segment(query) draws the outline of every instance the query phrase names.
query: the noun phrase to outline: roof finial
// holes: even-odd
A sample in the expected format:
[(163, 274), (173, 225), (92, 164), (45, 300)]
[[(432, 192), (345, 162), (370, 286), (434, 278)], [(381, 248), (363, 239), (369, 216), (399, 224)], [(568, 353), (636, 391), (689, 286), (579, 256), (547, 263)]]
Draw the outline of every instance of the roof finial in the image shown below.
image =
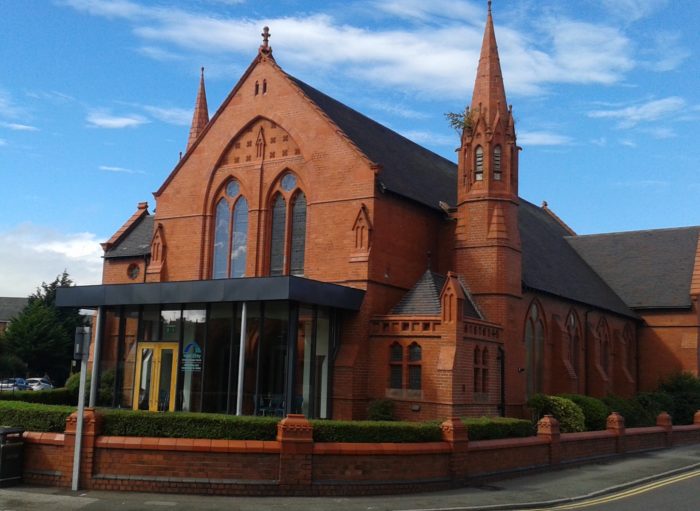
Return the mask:
[(269, 45), (269, 38), (272, 37), (268, 26), (264, 26), (262, 34), (263, 42), (259, 49), (260, 53), (262, 53), (266, 55), (271, 53), (271, 48)]
[(204, 68), (202, 65), (201, 70), (200, 78), (203, 80), (204, 78)]
[(488, 14), (491, 14), (492, 0), (488, 0)]

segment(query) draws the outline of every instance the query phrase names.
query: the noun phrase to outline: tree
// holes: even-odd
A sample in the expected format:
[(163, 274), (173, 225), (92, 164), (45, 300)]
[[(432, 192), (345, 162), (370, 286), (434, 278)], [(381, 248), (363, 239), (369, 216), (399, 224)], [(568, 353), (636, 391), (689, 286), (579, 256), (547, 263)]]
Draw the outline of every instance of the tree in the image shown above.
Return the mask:
[(9, 325), (0, 344), (0, 369), (10, 373), (21, 369), (32, 375), (42, 375), (46, 373), (56, 382), (62, 383), (69, 374), (75, 328), (84, 325), (85, 321), (76, 308), (56, 308), (55, 301), (57, 288), (74, 285), (65, 271), (50, 283), (43, 282), (29, 298), (28, 304), (18, 316)]

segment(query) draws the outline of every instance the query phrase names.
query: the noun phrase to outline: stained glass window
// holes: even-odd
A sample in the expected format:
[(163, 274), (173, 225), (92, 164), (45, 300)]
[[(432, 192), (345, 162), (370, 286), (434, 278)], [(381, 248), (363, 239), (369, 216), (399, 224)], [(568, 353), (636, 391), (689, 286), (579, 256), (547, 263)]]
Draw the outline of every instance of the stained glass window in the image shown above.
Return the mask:
[(304, 271), (305, 240), (306, 230), (306, 213), (307, 205), (304, 193), (299, 193), (295, 198), (292, 209), (291, 244), (290, 274), (295, 275), (303, 275)]
[(230, 223), (230, 215), (228, 202), (222, 198), (218, 203), (216, 208), (214, 241), (212, 277), (215, 279), (228, 278), (228, 251)]
[(248, 205), (245, 197), (240, 197), (235, 206), (233, 216), (233, 226), (231, 250), (231, 272), (230, 277), (237, 278), (245, 276), (246, 266), (247, 244), (248, 216)]
[(272, 215), (271, 243), (270, 252), (270, 275), (273, 276), (283, 275), (284, 271), (285, 232), (286, 224), (286, 203), (284, 197), (278, 194), (273, 202)]

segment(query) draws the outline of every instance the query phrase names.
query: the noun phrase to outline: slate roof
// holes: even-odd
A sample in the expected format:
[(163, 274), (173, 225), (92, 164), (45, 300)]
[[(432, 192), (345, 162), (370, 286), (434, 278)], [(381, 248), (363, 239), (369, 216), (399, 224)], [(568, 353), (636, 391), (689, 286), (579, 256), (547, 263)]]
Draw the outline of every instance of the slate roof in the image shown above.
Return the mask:
[(690, 290), (700, 227), (693, 227), (625, 232), (571, 237), (567, 241), (619, 295), (632, 308), (685, 308), (691, 306)]
[[(310, 99), (327, 115), (370, 160), (382, 166), (377, 178), (381, 186), (394, 193), (439, 210), (439, 201), (456, 204), (457, 167), (454, 163), (426, 149), (395, 132), (297, 79), (288, 75), (303, 92)], [(455, 145), (460, 142), (455, 138)]]
[(153, 237), (154, 217), (150, 215), (145, 215), (126, 233), (118, 243), (105, 252), (104, 259), (127, 257), (136, 257), (150, 254), (150, 245)]
[(10, 297), (0, 297), (0, 322), (7, 322), (18, 315), (28, 303), (28, 299), (23, 297), (22, 298)]
[[(406, 293), (402, 299), (389, 313), (399, 315), (434, 316), (441, 313), (440, 294), (446, 282), (446, 277), (427, 270), (416, 283), (413, 288)], [(481, 319), (481, 315), (477, 312), (467, 288), (464, 289), (467, 298), (464, 309), (464, 315), (470, 317)]]
[(530, 288), (615, 312), (622, 315), (632, 317), (637, 317), (615, 292), (579, 254), (567, 240), (569, 234), (565, 228), (543, 209), (521, 199), (519, 210), (519, 224), (522, 248), (522, 277), (524, 285)]

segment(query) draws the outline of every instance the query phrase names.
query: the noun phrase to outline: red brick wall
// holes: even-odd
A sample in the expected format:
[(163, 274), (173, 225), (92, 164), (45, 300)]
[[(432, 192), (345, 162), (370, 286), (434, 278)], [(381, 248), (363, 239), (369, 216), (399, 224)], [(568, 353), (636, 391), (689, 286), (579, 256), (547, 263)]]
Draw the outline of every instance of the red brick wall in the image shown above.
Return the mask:
[(663, 377), (675, 372), (686, 371), (699, 375), (699, 362), (698, 337), (700, 333), (700, 321), (698, 317), (697, 301), (692, 308), (686, 311), (681, 310), (661, 311), (663, 310), (646, 311), (642, 310), (638, 311), (644, 322), (638, 333), (640, 350), (639, 355), (640, 366), (643, 370), (640, 375), (640, 385), (642, 390), (654, 390)]
[[(246, 495), (347, 495), (387, 493), (429, 490), (469, 483), (469, 478), (554, 466), (561, 462), (579, 461), (629, 452), (656, 449), (674, 445), (700, 442), (700, 412), (693, 426), (639, 428), (559, 435), (557, 422), (550, 420), (546, 429), (540, 421), (539, 437), (468, 442), (466, 429), (451, 421), (443, 423), (443, 442), (416, 444), (313, 444), (311, 425), (301, 416), (290, 416), (278, 426), (278, 440), (270, 442), (98, 436), (101, 418), (89, 410), (86, 414), (84, 446), (81, 463), (80, 488), (93, 489)], [(67, 487), (71, 485), (75, 421), (74, 417), (68, 419), (66, 433), (25, 433), (24, 480), (43, 485)]]

